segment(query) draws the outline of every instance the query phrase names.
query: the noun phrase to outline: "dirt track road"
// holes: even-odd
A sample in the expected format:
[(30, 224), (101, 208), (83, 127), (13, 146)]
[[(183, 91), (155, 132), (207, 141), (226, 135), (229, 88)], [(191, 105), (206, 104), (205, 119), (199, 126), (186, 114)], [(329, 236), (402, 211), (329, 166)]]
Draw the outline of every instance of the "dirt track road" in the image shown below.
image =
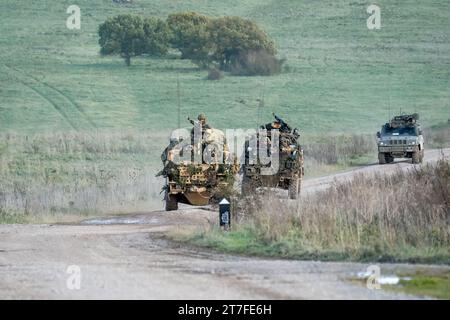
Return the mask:
[[(331, 299), (409, 299), (414, 297), (377, 290), (370, 290), (365, 287), (349, 283), (347, 279), (365, 271), (369, 265), (356, 263), (328, 263), (305, 261), (294, 261), (254, 258), (220, 254), (208, 251), (181, 247), (161, 239), (161, 234), (182, 223), (195, 225), (216, 218), (216, 213), (206, 210), (188, 208), (169, 213), (163, 212), (139, 213), (116, 217), (92, 219), (78, 225), (0, 225), (0, 299), (129, 299)], [(335, 179), (348, 179), (357, 172), (390, 172), (397, 167), (412, 168), (410, 164), (402, 162), (397, 164), (381, 166), (375, 165), (331, 176), (306, 181), (304, 191), (310, 192), (324, 188)], [(392, 274), (400, 270), (423, 268), (440, 269), (450, 269), (445, 266), (424, 266), (381, 264), (381, 274)], [(70, 275), (66, 270), (73, 265), (79, 267), (81, 277), (79, 290), (67, 285)], [(436, 161), (440, 155), (439, 151), (429, 151), (426, 155), (426, 161)], [(450, 156), (450, 149), (446, 149), (445, 154)]]

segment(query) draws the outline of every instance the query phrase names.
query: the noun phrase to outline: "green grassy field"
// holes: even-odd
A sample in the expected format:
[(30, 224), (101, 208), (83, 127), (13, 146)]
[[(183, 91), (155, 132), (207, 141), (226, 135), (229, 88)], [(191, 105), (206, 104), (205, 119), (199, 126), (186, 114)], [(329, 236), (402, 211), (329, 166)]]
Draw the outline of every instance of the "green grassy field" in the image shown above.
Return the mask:
[[(80, 0), (75, 3), (81, 8), (81, 30), (66, 29), (67, 10), (72, 0), (50, 1), (1, 0), (0, 8), (0, 222), (35, 221), (37, 215), (107, 213), (162, 208), (160, 189), (163, 181), (153, 177), (160, 169), (160, 152), (166, 144), (169, 132), (178, 127), (177, 78), (180, 84), (181, 119), (205, 112), (214, 128), (251, 128), (271, 120), (271, 113), (276, 112), (303, 132), (308, 176), (323, 175), (349, 166), (370, 163), (376, 160), (374, 133), (395, 111), (420, 112), (424, 126), (447, 130), (437, 138), (428, 137), (429, 147), (449, 146), (447, 122), (450, 117), (450, 4), (447, 0), (419, 1), (377, 1), (381, 8), (382, 30), (370, 31), (366, 26), (368, 2), (359, 0), (347, 1), (251, 0), (247, 1), (191, 0), (135, 0), (133, 5), (119, 5), (110, 0)], [(277, 43), (280, 58), (287, 58), (282, 74), (269, 77), (226, 77), (219, 81), (206, 81), (207, 72), (173, 54), (164, 59), (136, 58), (129, 69), (120, 57), (100, 57), (97, 28), (107, 17), (125, 12), (165, 18), (169, 13), (191, 10), (212, 16), (234, 15), (252, 19), (262, 26)], [(344, 142), (353, 135), (367, 135), (364, 149), (348, 150)], [(316, 158), (322, 149), (333, 151), (323, 159)], [(265, 107), (258, 111), (258, 101), (264, 95)], [(189, 122), (182, 120), (182, 126), (188, 126)]]
[[(417, 1), (376, 1), (381, 8), (382, 30), (370, 31), (366, 26), (368, 1), (355, 0), (345, 1), (255, 0), (244, 1), (194, 0), (135, 0), (133, 5), (118, 5), (109, 0), (80, 0), (75, 3), (81, 7), (81, 30), (67, 30), (66, 25), (66, 9), (74, 1), (44, 1), (2, 0), (0, 4), (0, 98), (0, 132), (16, 132), (31, 133), (99, 130), (104, 131), (134, 130), (150, 132), (154, 130), (167, 131), (177, 127), (177, 76), (181, 85), (182, 117), (193, 116), (200, 112), (206, 113), (214, 126), (221, 128), (254, 127), (258, 122), (271, 121), (271, 112), (275, 111), (309, 134), (362, 132), (373, 133), (387, 119), (390, 107), (392, 111), (420, 111), (425, 126), (431, 126), (450, 118), (450, 4), (447, 0)], [(170, 13), (191, 9), (211, 16), (236, 15), (252, 19), (265, 28), (278, 44), (279, 56), (287, 59), (283, 73), (273, 77), (227, 77), (217, 83), (206, 80), (206, 72), (187, 61), (180, 60), (175, 57), (167, 59), (136, 58), (128, 69), (120, 57), (99, 57), (97, 28), (107, 17), (126, 12), (164, 17)], [(258, 117), (256, 100), (264, 93), (266, 106)]]

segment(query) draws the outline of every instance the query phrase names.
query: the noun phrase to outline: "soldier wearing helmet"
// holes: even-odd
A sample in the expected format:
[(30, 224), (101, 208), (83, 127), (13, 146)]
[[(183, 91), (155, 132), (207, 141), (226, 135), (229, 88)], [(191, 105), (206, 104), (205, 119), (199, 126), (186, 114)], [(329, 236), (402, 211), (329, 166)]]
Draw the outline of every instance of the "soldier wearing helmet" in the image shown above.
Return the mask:
[(197, 119), (199, 119), (197, 120), (201, 123), (202, 127), (202, 130), (203, 132), (208, 129), (212, 129), (210, 125), (208, 124), (207, 123), (207, 119), (205, 115), (203, 114), (199, 114)]

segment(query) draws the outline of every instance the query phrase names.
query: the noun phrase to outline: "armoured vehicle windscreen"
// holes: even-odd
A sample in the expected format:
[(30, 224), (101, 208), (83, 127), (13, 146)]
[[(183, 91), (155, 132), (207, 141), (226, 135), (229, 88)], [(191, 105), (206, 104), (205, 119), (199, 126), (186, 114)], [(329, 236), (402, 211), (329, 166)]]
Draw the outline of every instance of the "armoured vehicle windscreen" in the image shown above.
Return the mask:
[(396, 128), (384, 126), (382, 131), (382, 135), (393, 136), (399, 136), (397, 135), (406, 136), (416, 136), (418, 135), (417, 128), (415, 127), (400, 127)]

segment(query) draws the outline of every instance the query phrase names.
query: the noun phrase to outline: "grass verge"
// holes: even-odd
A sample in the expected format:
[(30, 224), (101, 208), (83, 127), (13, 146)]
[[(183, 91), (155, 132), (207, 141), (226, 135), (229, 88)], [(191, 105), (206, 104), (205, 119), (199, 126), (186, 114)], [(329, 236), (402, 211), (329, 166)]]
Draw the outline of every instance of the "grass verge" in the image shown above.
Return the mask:
[(401, 170), (391, 174), (370, 176), (358, 175), (352, 181), (340, 183), (335, 182), (329, 189), (301, 199), (297, 202), (285, 200), (270, 194), (243, 199), (234, 203), (235, 219), (232, 232), (222, 233), (216, 226), (211, 225), (209, 230), (205, 229), (173, 236), (175, 240), (187, 242), (197, 246), (217, 249), (223, 252), (286, 258), (331, 261), (400, 262), (440, 264), (450, 264), (450, 222), (448, 218), (450, 211), (450, 162), (444, 158), (435, 165), (428, 165), (405, 172)]
[(304, 260), (333, 261), (383, 262), (396, 263), (446, 264), (450, 264), (450, 248), (423, 247), (419, 248), (411, 246), (407, 246), (395, 248), (383, 248), (376, 246), (367, 246), (356, 249), (322, 248), (318, 248), (310, 245), (306, 245), (300, 240), (300, 236), (292, 236), (289, 238), (282, 238), (277, 241), (269, 242), (264, 241), (253, 231), (249, 229), (236, 231), (224, 232), (217, 228), (207, 232), (206, 231), (192, 230), (188, 233), (178, 231), (169, 235), (170, 239), (178, 242), (187, 243), (197, 247), (216, 250), (224, 253), (241, 254), (249, 256), (257, 256), (273, 258)]

